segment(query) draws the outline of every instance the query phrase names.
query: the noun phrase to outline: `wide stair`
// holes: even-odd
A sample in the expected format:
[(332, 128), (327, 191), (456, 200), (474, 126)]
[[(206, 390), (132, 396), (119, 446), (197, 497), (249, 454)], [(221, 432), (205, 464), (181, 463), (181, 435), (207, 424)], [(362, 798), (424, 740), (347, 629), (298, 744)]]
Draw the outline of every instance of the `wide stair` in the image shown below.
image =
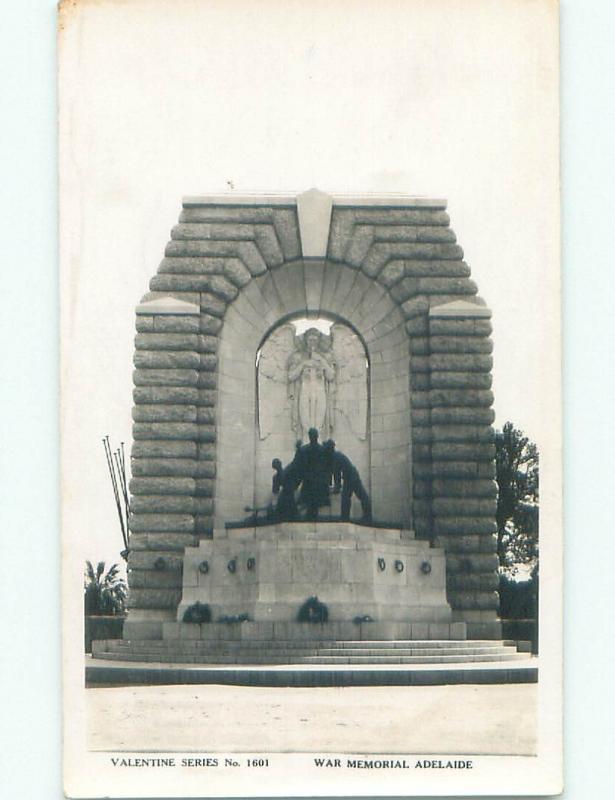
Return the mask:
[(249, 641), (157, 640), (104, 640), (93, 642), (93, 658), (115, 661), (217, 665), (271, 666), (277, 665), (389, 665), (464, 664), (525, 660), (529, 659), (529, 643), (500, 640), (482, 640), (331, 641)]

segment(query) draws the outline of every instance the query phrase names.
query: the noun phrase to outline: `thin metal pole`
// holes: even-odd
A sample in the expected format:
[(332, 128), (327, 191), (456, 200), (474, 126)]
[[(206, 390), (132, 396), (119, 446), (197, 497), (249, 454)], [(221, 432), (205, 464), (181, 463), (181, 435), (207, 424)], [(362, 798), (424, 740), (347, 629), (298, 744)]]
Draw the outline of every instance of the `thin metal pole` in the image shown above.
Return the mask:
[(103, 440), (104, 447), (111, 480), (119, 519), (123, 542), (127, 547), (127, 540), (119, 496), (116, 477), (109, 442), (109, 438), (107, 435)]
[(119, 459), (120, 469), (120, 476), (122, 487), (125, 506), (126, 520), (126, 529), (128, 535), (129, 533), (129, 516), (130, 512), (129, 503), (129, 497), (126, 473), (124, 450), (124, 442), (121, 442), (121, 448), (117, 451)]
[(123, 517), (121, 511), (121, 506), (116, 474), (110, 447), (109, 441), (107, 436), (107, 446), (108, 456), (111, 466), (111, 475), (115, 499), (116, 499), (116, 504), (118, 508), (118, 513), (120, 518), (120, 522), (123, 538), (124, 536), (124, 528)]
[(126, 477), (126, 469), (124, 449), (124, 443), (122, 440), (121, 445), (121, 454), (122, 474), (123, 478), (125, 502), (126, 518), (126, 529), (127, 537), (129, 537), (130, 528), (129, 525), (130, 511), (130, 507), (128, 489)]
[[(120, 487), (122, 492), (122, 496), (124, 501), (125, 509), (128, 505), (128, 499), (126, 489), (125, 481), (125, 477), (122, 472), (121, 466), (120, 455), (120, 451), (116, 450), (114, 453), (114, 457), (117, 467)], [(128, 517), (126, 516), (125, 525), (127, 531), (128, 525)], [(127, 540), (125, 536), (125, 543), (127, 546)]]
[(125, 480), (125, 476), (122, 470), (121, 456), (119, 449), (113, 452), (115, 463), (117, 467), (117, 472), (119, 480), (119, 485), (121, 489), (122, 495), (125, 501), (127, 497)]

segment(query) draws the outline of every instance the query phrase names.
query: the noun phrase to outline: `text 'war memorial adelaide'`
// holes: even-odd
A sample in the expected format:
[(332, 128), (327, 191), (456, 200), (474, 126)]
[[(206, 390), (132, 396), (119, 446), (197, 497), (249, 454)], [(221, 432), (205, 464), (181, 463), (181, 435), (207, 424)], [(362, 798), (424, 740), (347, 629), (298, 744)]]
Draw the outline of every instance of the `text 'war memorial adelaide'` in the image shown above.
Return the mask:
[[(95, 643), (94, 654), (104, 658), (209, 663), (360, 663), (375, 659), (406, 663), (449, 647), (451, 659), (481, 660), (515, 657), (500, 639), (493, 420), (491, 313), (479, 295), (450, 224), (444, 200), (398, 196), (345, 197), (311, 190), (297, 196), (208, 196), (187, 198), (149, 291), (136, 307), (136, 321), (129, 568), (129, 610), (122, 641)], [(485, 654), (475, 644), (484, 639)]]

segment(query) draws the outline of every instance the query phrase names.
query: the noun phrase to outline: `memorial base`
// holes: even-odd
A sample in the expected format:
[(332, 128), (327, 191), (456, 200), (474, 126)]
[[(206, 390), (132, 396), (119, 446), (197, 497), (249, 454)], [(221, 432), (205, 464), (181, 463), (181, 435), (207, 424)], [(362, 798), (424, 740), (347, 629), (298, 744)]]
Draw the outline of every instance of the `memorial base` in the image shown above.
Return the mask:
[[(415, 539), (412, 531), (359, 525), (348, 522), (303, 522), (216, 531), (213, 539), (201, 541), (198, 546), (185, 548), (183, 568), (183, 590), (176, 623), (184, 625), (186, 612), (197, 603), (209, 608), (212, 623), (240, 617), (256, 623), (296, 623), (302, 607), (311, 597), (326, 605), (327, 621), (348, 632), (347, 638), (356, 638), (356, 620), (370, 618), (369, 624), (401, 623), (405, 626), (400, 638), (410, 638), (410, 624), (446, 624), (451, 622), (451, 610), (446, 599), (445, 550)], [(172, 625), (163, 625), (163, 631), (172, 631)], [(271, 632), (262, 638), (276, 638)]]

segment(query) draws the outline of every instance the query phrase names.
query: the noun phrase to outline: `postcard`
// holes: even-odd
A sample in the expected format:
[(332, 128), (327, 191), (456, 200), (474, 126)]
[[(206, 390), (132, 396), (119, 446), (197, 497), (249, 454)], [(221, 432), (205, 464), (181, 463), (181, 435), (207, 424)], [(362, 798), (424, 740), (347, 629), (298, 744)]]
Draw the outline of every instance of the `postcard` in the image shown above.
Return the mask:
[(558, 6), (550, 0), (430, 0), (280, 2), (276, 0), (66, 0), (58, 11), (61, 313), (61, 414), (65, 791), (69, 797), (216, 797), (553, 795), (562, 790), (562, 575), (559, 203)]

